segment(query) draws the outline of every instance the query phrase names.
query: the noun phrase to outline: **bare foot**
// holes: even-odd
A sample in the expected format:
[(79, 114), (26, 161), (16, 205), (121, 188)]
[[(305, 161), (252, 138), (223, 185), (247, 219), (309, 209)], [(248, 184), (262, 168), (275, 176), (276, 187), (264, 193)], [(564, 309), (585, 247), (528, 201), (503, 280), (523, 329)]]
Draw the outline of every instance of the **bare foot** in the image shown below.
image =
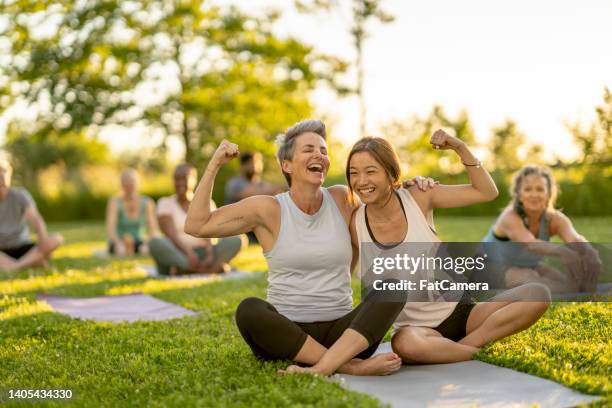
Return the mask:
[(389, 352), (390, 353), (379, 354), (364, 360), (353, 360), (348, 367), (347, 374), (362, 376), (380, 376), (392, 374), (400, 369), (402, 364), (401, 358), (395, 353)]
[(316, 375), (324, 375), (324, 374), (316, 370), (314, 366), (312, 367), (301, 367), (297, 365), (291, 365), (284, 370), (281, 369), (277, 370), (277, 373), (283, 375), (289, 374), (302, 373)]
[[(342, 373), (359, 376), (380, 376), (392, 374), (400, 369), (402, 364), (401, 358), (395, 353), (391, 352), (373, 356), (365, 360), (354, 359), (342, 367)], [(328, 376), (334, 373), (322, 372), (316, 366), (308, 367), (301, 367), (296, 365), (292, 365), (284, 370), (278, 370), (278, 374), (287, 374), (302, 373), (315, 375)]]

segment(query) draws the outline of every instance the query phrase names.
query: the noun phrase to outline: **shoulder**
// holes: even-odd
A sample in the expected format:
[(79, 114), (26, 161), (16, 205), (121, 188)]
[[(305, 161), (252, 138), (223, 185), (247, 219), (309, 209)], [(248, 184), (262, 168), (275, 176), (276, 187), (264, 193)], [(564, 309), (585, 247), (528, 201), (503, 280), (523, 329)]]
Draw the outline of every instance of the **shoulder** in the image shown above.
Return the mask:
[(439, 186), (437, 185), (425, 191), (418, 188), (419, 187), (415, 185), (407, 188), (400, 188), (397, 190), (399, 194), (404, 196), (408, 199), (412, 198), (424, 212), (429, 209), (430, 203), (431, 194), (433, 190)]
[(11, 187), (9, 191), (9, 198), (12, 196), (14, 200), (16, 200), (20, 203), (27, 205), (33, 205), (34, 201), (29, 191), (24, 188), (20, 187)]
[(502, 212), (498, 218), (498, 224), (502, 226), (510, 226), (523, 225), (523, 221), (517, 212), (510, 206), (508, 206), (502, 210)]
[(231, 204), (234, 205), (241, 203), (250, 207), (268, 209), (279, 209), (280, 205), (276, 197), (267, 195), (256, 195), (254, 196), (248, 197), (242, 200), (239, 203)]
[(158, 213), (166, 212), (170, 212), (174, 201), (174, 196), (165, 196), (158, 199), (157, 205)]
[(151, 197), (143, 195), (141, 199), (143, 203), (149, 207), (153, 207), (155, 206), (155, 202)]
[(344, 185), (335, 185), (333, 186), (327, 187), (327, 191), (331, 194), (334, 199), (339, 205), (339, 207), (347, 207), (352, 209), (356, 209), (360, 204), (358, 197), (353, 193), (354, 200), (352, 205), (350, 199), (351, 193), (348, 187)]
[(246, 211), (250, 214), (255, 214), (263, 220), (271, 220), (279, 218), (280, 216), (281, 207), (279, 202), (276, 197), (265, 195), (255, 195), (244, 199), (237, 203), (231, 204), (228, 206), (239, 206), (244, 211)]
[(118, 196), (111, 196), (108, 201), (108, 205), (111, 206), (117, 206), (120, 200), (120, 197)]
[(561, 227), (572, 224), (570, 218), (558, 210), (547, 210), (546, 214), (547, 220), (549, 224), (549, 228), (552, 230), (556, 230)]

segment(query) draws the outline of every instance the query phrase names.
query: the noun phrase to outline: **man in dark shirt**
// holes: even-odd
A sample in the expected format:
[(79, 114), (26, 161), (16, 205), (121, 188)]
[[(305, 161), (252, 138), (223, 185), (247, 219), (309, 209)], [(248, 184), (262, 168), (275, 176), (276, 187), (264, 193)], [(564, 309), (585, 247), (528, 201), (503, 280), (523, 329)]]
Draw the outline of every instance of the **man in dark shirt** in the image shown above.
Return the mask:
[(283, 191), (282, 187), (269, 184), (262, 180), (263, 164), (262, 155), (258, 152), (243, 152), (240, 157), (240, 174), (232, 178), (226, 183), (224, 200), (226, 205), (234, 203), (251, 196), (258, 195), (274, 195)]

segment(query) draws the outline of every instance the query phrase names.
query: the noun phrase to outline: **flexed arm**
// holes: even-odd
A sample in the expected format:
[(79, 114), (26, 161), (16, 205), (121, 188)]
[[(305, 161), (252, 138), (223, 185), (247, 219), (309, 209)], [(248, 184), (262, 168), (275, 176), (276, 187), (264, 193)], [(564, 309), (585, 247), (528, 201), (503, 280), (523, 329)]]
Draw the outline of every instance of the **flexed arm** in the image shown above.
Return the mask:
[(435, 149), (447, 150), (448, 149), (455, 151), (466, 168), (470, 180), (470, 184), (458, 185), (440, 185), (433, 188), (430, 195), (431, 208), (454, 208), (493, 200), (498, 195), (498, 191), (492, 178), (486, 170), (471, 152), (465, 143), (459, 139), (448, 134), (442, 130), (437, 130), (431, 137), (430, 142)]
[(239, 149), (237, 145), (224, 140), (219, 146), (208, 164), (197, 188), (192, 202), (189, 208), (184, 228), (185, 232), (196, 237), (209, 238), (217, 238), (240, 234), (251, 231), (258, 225), (263, 223), (261, 213), (266, 209), (269, 197), (263, 196), (256, 196), (248, 198), (237, 203), (225, 206), (212, 211), (211, 204), (212, 192), (216, 175), (221, 166), (239, 155)]

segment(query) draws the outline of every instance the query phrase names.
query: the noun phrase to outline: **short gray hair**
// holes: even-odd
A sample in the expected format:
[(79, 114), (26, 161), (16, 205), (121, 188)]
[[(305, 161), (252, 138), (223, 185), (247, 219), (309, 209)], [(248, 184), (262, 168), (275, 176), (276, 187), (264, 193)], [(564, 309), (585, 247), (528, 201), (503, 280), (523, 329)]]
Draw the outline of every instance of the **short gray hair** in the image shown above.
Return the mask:
[(295, 141), (297, 137), (305, 133), (314, 133), (319, 135), (326, 141), (326, 130), (325, 125), (321, 120), (311, 119), (307, 119), (297, 123), (292, 126), (283, 134), (279, 135), (276, 139), (276, 144), (278, 148), (277, 155), (277, 160), (281, 166), (281, 170), (289, 186), (291, 186), (291, 176), (283, 170), (282, 165), (283, 160), (287, 160), (292, 161), (295, 147)]

